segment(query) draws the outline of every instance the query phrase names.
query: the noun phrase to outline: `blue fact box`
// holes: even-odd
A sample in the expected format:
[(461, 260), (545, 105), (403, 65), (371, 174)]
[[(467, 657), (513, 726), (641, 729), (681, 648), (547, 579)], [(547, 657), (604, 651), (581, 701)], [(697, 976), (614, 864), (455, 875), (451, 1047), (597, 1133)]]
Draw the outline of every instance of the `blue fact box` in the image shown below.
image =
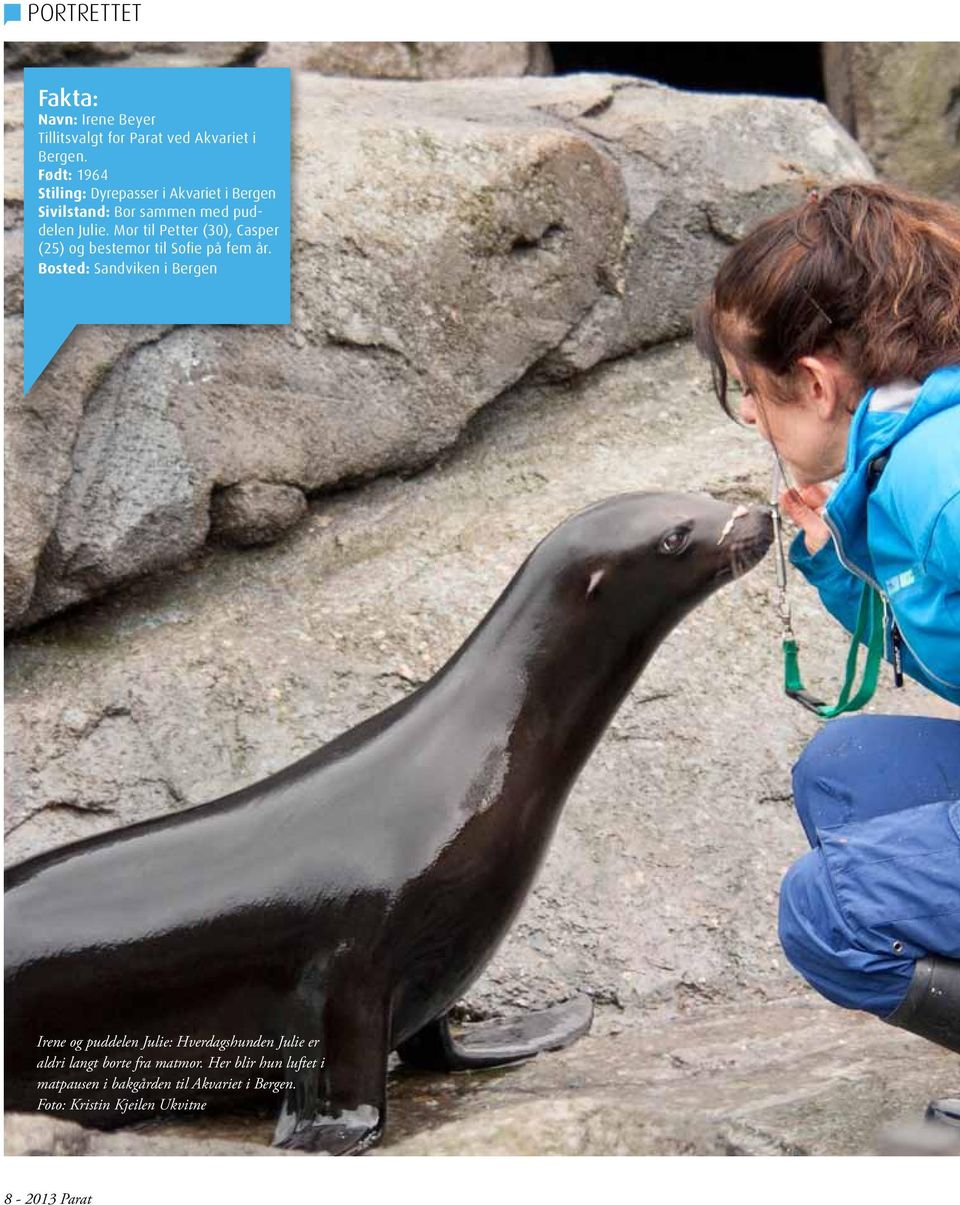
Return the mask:
[(28, 392), (76, 324), (287, 324), (290, 320), (290, 71), (286, 68), (73, 68), (24, 70), (24, 393)]

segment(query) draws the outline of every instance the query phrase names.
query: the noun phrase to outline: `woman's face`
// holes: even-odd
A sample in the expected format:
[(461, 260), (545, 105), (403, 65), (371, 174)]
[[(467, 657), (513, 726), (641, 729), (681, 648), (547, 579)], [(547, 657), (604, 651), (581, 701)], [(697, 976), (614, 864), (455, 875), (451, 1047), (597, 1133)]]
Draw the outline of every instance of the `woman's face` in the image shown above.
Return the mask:
[(741, 421), (746, 425), (756, 427), (765, 440), (775, 447), (799, 486), (826, 481), (843, 472), (851, 415), (860, 393), (842, 362), (830, 356), (803, 357), (789, 381), (789, 394), (784, 398), (782, 381), (774, 390), (772, 376), (759, 366), (750, 366), (750, 382), (744, 380), (740, 367), (730, 354), (724, 351), (723, 358), (730, 378), (740, 393), (738, 409)]

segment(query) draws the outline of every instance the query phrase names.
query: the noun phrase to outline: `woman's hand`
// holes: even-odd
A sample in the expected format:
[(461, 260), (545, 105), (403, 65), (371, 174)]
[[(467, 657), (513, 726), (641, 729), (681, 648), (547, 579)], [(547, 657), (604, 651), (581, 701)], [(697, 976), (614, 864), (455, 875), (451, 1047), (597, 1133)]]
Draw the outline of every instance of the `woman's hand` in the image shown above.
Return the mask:
[(780, 494), (779, 503), (781, 509), (804, 533), (804, 540), (807, 551), (812, 555), (825, 545), (830, 538), (830, 532), (820, 513), (830, 493), (823, 485), (813, 484), (804, 487), (787, 489)]

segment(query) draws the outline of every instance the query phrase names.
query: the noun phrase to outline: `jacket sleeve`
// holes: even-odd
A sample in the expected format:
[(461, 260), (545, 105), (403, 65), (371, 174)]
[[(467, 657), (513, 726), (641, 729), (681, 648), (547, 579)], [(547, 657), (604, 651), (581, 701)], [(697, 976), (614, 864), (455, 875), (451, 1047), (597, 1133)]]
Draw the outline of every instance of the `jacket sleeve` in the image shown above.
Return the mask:
[(839, 559), (831, 538), (815, 553), (811, 554), (806, 547), (802, 530), (794, 537), (789, 550), (789, 560), (817, 590), (825, 607), (851, 635), (855, 628), (863, 588), (862, 580), (845, 568)]

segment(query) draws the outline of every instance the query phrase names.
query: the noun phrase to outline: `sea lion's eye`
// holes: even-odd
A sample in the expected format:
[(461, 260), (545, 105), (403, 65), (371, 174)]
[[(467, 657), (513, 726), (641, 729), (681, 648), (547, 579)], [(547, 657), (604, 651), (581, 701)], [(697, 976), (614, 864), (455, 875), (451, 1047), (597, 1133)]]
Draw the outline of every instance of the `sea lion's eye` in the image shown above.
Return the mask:
[(659, 552), (666, 555), (678, 555), (688, 544), (690, 532), (685, 528), (675, 528), (661, 538), (658, 548)]

